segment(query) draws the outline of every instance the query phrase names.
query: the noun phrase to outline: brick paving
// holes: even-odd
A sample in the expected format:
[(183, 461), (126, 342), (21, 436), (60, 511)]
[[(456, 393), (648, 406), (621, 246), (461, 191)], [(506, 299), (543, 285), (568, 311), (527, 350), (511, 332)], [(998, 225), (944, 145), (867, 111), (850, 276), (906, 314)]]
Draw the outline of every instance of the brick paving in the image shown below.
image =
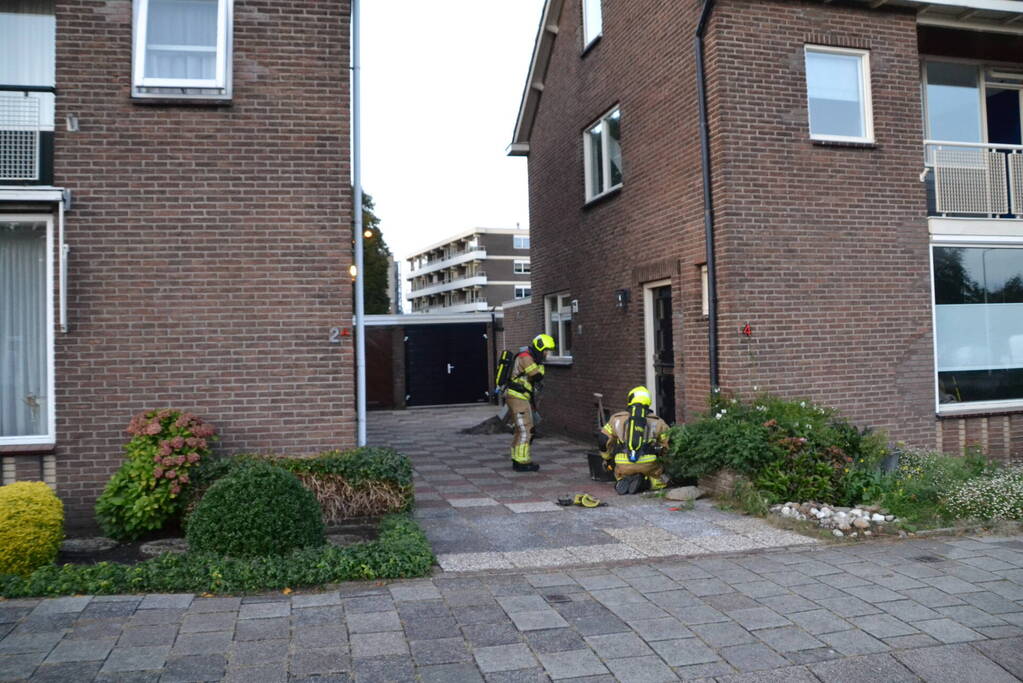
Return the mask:
[[(764, 521), (723, 512), (700, 500), (694, 510), (670, 511), (679, 504), (640, 496), (617, 496), (609, 483), (593, 482), (589, 476), (585, 445), (554, 437), (544, 437), (534, 442), (534, 460), (542, 467), (538, 473), (515, 473), (511, 468), (508, 454), (510, 435), (465, 435), (459, 430), (476, 425), (496, 413), (492, 406), (459, 406), (370, 413), (367, 436), (370, 444), (391, 446), (411, 457), (415, 471), (416, 517), (428, 536), (442, 569), (449, 571), (577, 566), (617, 560), (694, 556), (708, 553), (811, 544), (819, 540), (772, 527)], [(598, 509), (562, 508), (555, 503), (559, 495), (587, 492), (609, 503)]]

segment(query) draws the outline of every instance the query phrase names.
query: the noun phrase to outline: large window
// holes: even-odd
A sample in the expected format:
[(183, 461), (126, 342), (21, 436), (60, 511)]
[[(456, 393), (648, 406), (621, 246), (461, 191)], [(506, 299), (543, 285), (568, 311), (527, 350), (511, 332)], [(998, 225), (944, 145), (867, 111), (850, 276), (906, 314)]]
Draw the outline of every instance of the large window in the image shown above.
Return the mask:
[(601, 4), (602, 0), (583, 0), (583, 25), (584, 47), (588, 47), (592, 43), (602, 34), (602, 11)]
[(965, 404), (974, 404), (980, 407), (1004, 404), (1023, 405), (1023, 246), (954, 246), (934, 245), (933, 250), (934, 304), (938, 397), (939, 409), (952, 410)]
[(570, 358), (572, 354), (572, 318), (571, 295), (566, 292), (545, 297), (546, 321), (546, 330), (553, 338), (555, 342), (555, 348), (551, 355), (558, 357)]
[(135, 0), (134, 92), (135, 96), (185, 97), (229, 96), (232, 0)]
[(805, 46), (805, 58), (810, 134), (812, 139), (873, 143), (872, 112), (870, 85), (869, 52), (862, 50), (816, 46)]
[(620, 187), (622, 183), (622, 156), (620, 144), (620, 110), (616, 108), (604, 116), (584, 133), (584, 153), (586, 196), (587, 202)]
[(0, 444), (48, 444), (54, 441), (53, 368), (53, 323), (52, 221), (47, 217), (28, 217), (0, 216)]
[(530, 237), (526, 236), (514, 235), (513, 238), (513, 248), (519, 250), (528, 250), (530, 247)]

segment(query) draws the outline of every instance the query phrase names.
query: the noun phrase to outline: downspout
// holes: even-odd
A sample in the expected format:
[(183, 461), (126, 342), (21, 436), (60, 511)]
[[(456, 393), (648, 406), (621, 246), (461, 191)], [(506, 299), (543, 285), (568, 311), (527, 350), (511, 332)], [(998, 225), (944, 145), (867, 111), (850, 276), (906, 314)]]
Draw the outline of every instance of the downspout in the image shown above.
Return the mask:
[(354, 231), (354, 254), (356, 271), (355, 286), (355, 326), (357, 446), (366, 446), (366, 375), (364, 297), (363, 222), (361, 172), (361, 92), (360, 35), (361, 31), (360, 10), (360, 0), (352, 0), (351, 6), (352, 76), (352, 155)]
[(704, 34), (715, 0), (705, 0), (695, 34), (695, 58), (696, 62), (703, 188), (708, 301), (708, 333), (710, 380), (711, 390), (719, 388), (717, 311), (714, 238), (714, 217), (711, 178), (711, 163), (709, 129), (707, 110), (706, 79), (704, 60)]

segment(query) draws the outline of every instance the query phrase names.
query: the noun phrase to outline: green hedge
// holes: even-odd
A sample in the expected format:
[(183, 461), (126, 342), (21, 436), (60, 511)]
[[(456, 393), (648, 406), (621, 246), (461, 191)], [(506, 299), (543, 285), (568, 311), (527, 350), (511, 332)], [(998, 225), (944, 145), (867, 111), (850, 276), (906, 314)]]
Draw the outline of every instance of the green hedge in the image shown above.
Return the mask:
[(418, 525), (406, 515), (391, 515), (382, 520), (378, 540), (341, 548), (330, 546), (296, 551), (286, 556), (250, 558), (227, 558), (212, 554), (192, 553), (181, 555), (168, 554), (134, 565), (112, 564), (48, 566), (37, 570), (27, 577), (9, 575), (0, 577), (0, 596), (7, 598), (85, 594), (162, 593), (239, 593), (296, 588), (350, 580), (389, 579), (420, 577), (429, 573), (434, 559), (429, 543)]

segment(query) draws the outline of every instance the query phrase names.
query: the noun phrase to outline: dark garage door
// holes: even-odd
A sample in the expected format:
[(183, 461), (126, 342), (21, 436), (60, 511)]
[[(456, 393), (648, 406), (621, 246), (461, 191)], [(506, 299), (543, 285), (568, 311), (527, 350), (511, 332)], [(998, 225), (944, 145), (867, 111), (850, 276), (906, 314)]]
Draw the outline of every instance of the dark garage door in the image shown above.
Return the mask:
[(405, 326), (406, 400), (407, 406), (436, 405), (481, 402), (485, 401), (489, 383), (488, 376), (486, 324), (442, 324), (438, 325), (409, 325)]

